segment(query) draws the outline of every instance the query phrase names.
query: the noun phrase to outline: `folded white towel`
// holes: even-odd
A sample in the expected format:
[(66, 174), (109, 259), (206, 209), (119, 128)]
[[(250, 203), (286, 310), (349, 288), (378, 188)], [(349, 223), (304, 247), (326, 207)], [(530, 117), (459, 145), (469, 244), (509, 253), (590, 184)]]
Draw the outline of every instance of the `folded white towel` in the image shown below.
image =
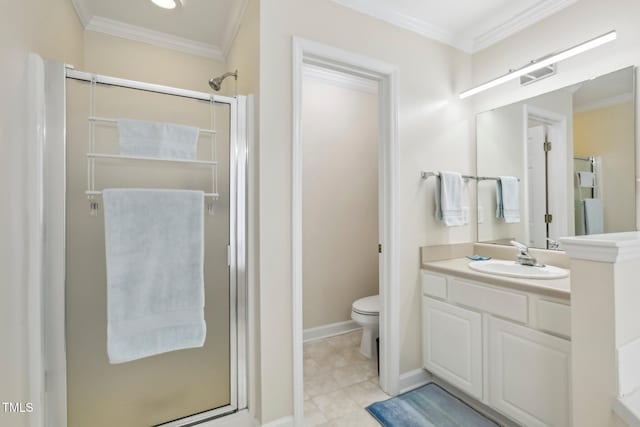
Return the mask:
[(461, 174), (453, 172), (440, 172), (436, 179), (436, 189), (435, 193), (436, 209), (436, 218), (444, 221), (445, 225), (450, 226), (460, 226), (465, 225), (465, 216), (462, 204), (462, 178)]
[(601, 199), (593, 198), (593, 199), (584, 199), (584, 212), (585, 230), (585, 234), (589, 235), (598, 234), (602, 234), (604, 231), (603, 205)]
[(577, 172), (578, 176), (578, 182), (580, 187), (585, 188), (593, 188), (595, 183), (595, 176), (593, 172), (579, 171), (581, 172)]
[(120, 147), (120, 154), (129, 156), (148, 157), (168, 159), (194, 160), (197, 156), (197, 142), (199, 134), (198, 128), (174, 124), (124, 119), (119, 119), (118, 124)]
[(520, 217), (519, 184), (517, 177), (507, 176), (500, 176), (497, 182), (496, 187), (497, 206), (496, 215), (497, 218), (503, 218), (506, 223), (520, 223)]
[(200, 347), (204, 344), (206, 329), (204, 317), (204, 275), (203, 271), (204, 251), (204, 193), (199, 191), (127, 189), (107, 189), (103, 190), (108, 294), (108, 355), (111, 363), (121, 363), (161, 353), (182, 349)]

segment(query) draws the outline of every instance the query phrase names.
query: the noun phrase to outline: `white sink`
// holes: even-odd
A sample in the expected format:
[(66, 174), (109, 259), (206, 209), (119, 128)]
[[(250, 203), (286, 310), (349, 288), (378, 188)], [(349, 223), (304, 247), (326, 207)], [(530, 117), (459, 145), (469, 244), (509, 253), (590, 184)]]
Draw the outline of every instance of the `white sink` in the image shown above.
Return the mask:
[(487, 261), (473, 261), (469, 263), (469, 268), (482, 273), (518, 278), (537, 279), (558, 279), (567, 277), (569, 274), (569, 270), (564, 269), (552, 266), (536, 267), (520, 265), (514, 261), (500, 260), (489, 260)]

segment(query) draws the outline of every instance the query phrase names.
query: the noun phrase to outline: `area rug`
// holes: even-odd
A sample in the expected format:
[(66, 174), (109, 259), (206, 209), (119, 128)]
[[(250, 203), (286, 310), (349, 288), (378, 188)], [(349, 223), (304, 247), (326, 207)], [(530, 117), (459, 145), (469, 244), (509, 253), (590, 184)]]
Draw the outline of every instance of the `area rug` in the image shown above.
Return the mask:
[(375, 403), (366, 408), (371, 415), (384, 427), (498, 427), (498, 424), (485, 417), (434, 383), (430, 383), (422, 387), (385, 401)]

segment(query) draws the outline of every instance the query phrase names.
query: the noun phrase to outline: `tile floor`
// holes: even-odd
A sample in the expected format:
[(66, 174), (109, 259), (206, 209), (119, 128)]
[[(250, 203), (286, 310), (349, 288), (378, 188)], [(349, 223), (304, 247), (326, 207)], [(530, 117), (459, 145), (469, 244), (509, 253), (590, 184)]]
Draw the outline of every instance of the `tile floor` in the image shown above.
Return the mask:
[(354, 332), (304, 344), (304, 355), (305, 427), (380, 427), (378, 423), (364, 408), (375, 402), (390, 398), (378, 386), (377, 364), (376, 359), (367, 359), (359, 353), (361, 331)]

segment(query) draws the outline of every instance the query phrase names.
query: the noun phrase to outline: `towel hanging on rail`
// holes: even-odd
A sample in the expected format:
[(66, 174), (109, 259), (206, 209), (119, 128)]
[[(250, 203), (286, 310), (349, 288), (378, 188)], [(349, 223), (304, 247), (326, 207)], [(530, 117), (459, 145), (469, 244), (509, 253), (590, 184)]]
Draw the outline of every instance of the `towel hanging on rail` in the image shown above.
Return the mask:
[(202, 191), (139, 189), (105, 189), (103, 193), (104, 208), (107, 279), (108, 354), (110, 363), (121, 363), (171, 351), (204, 346), (206, 327), (204, 317), (204, 221), (203, 216), (204, 200)]
[(496, 217), (504, 219), (506, 223), (520, 223), (520, 212), (519, 187), (518, 178), (510, 176), (500, 176), (496, 183), (496, 202), (497, 206), (496, 213)]
[(117, 121), (120, 140), (120, 155), (151, 157), (165, 159), (174, 159), (195, 160), (197, 156), (197, 144), (199, 133), (199, 128), (175, 124), (135, 120), (125, 119), (121, 119)]
[(462, 205), (462, 175), (454, 172), (440, 172), (436, 177), (435, 199), (436, 211), (436, 218), (443, 221), (448, 227), (465, 225), (465, 211)]

